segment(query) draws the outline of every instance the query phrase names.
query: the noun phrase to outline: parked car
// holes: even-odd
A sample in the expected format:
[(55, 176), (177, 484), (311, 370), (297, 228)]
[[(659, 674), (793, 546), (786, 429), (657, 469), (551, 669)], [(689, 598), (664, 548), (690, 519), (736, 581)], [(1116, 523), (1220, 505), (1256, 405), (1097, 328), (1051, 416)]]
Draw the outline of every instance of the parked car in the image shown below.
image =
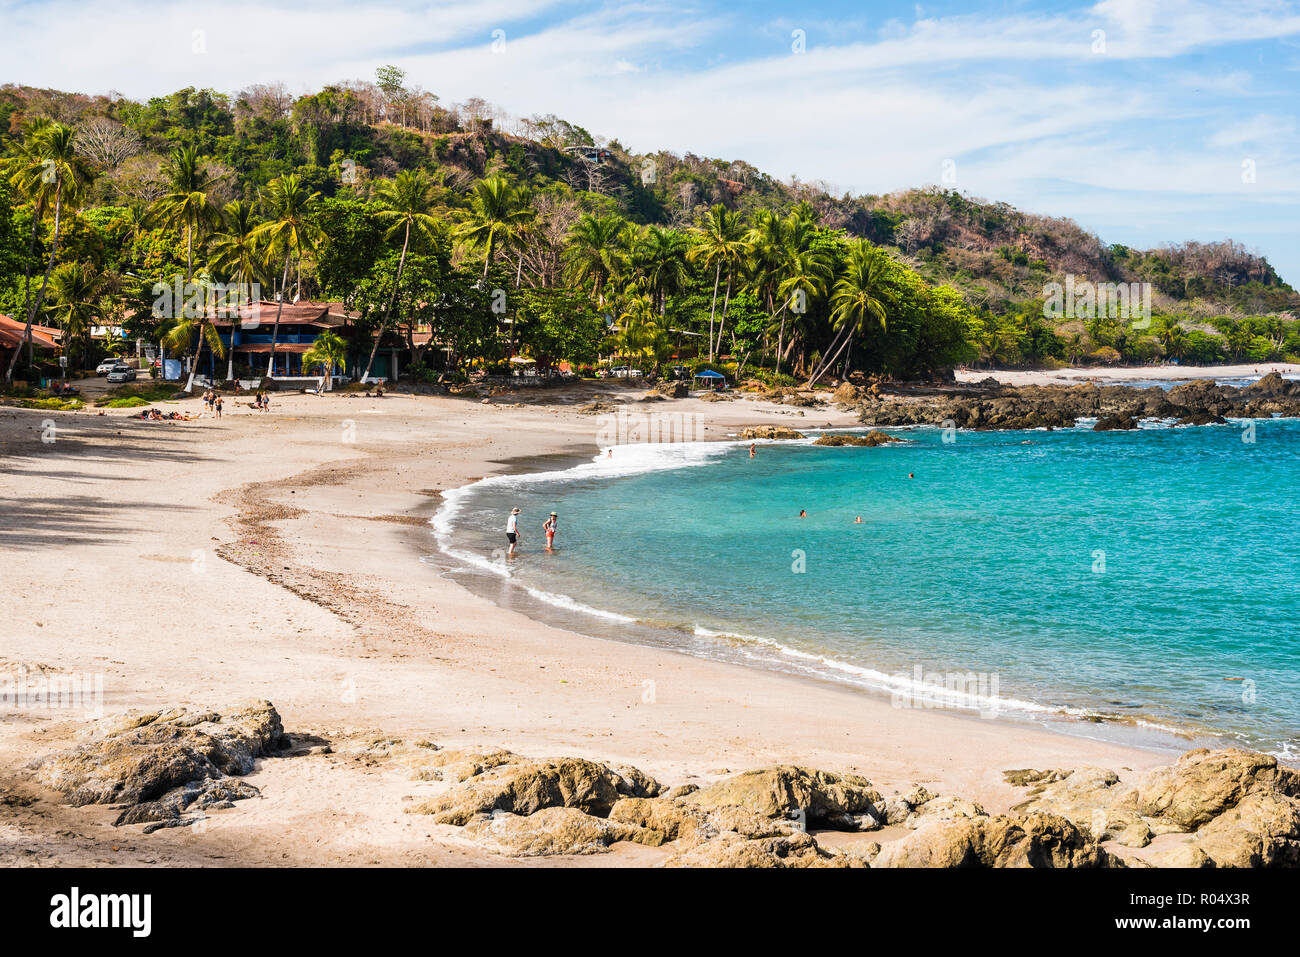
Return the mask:
[(135, 370), (125, 365), (121, 365), (113, 368), (108, 374), (107, 381), (111, 383), (121, 383), (133, 381), (137, 378)]
[(120, 358), (110, 357), (100, 362), (95, 371), (97, 375), (106, 375), (119, 365), (125, 365)]

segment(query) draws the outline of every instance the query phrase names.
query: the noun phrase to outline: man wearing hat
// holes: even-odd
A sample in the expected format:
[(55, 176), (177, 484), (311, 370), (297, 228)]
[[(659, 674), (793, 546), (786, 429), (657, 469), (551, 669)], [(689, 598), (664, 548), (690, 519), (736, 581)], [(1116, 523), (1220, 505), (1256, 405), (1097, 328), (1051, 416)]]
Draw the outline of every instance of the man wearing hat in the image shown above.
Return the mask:
[(514, 507), (511, 512), (507, 522), (506, 535), (509, 542), (509, 548), (507, 553), (507, 557), (512, 557), (514, 553), (518, 538), (518, 518), (520, 511), (519, 507)]
[(543, 528), (546, 535), (546, 550), (552, 550), (553, 545), (553, 541), (557, 527), (557, 513), (553, 511), (550, 515), (549, 519), (544, 523)]

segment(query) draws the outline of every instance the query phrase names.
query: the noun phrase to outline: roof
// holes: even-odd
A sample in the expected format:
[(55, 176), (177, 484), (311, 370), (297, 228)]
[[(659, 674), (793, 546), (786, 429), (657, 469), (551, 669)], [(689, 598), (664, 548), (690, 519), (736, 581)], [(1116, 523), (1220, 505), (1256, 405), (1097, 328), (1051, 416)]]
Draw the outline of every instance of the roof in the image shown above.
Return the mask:
[[(260, 324), (271, 325), (275, 323), (277, 309), (280, 310), (280, 324), (313, 325), (325, 328), (335, 328), (345, 324), (349, 315), (341, 303), (301, 301), (296, 303), (284, 303), (282, 309), (278, 302), (263, 300), (255, 304), (240, 307), (238, 320), (242, 323), (252, 320), (254, 316), (253, 308), (257, 309), (256, 318)], [(212, 320), (214, 326), (222, 327), (231, 325), (232, 320), (229, 316)]]
[[(0, 346), (11, 348), (24, 341), (25, 323), (13, 319), (6, 315), (0, 314)], [(38, 325), (34, 323), (31, 328), (31, 335), (32, 341), (36, 348), (47, 350), (55, 350), (59, 348), (57, 337), (61, 336), (61, 331), (56, 328)]]
[[(275, 347), (276, 353), (281, 354), (289, 353), (304, 354), (313, 348), (312, 344), (302, 343), (277, 343)], [(255, 343), (251, 344), (238, 344), (233, 347), (233, 351), (237, 353), (270, 353), (272, 349), (271, 343)]]

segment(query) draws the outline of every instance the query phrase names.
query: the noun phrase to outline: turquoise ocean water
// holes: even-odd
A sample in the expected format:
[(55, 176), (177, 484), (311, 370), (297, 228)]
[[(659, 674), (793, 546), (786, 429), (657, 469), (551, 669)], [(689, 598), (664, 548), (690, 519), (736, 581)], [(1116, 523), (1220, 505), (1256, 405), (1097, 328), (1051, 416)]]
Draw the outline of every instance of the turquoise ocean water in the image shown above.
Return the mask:
[[(762, 443), (751, 461), (747, 443), (622, 446), (610, 458), (548, 473), (496, 478), (454, 493), (435, 521), (438, 542), (463, 567), (462, 578), (502, 602), (557, 615), (567, 627), (851, 683), (897, 696), (938, 680), (949, 689), (946, 705), (1008, 716), (1077, 719), (1087, 734), (1104, 727), (1219, 737), (1294, 758), (1300, 755), (1300, 524), (1300, 421), (1255, 421), (1253, 443), (1242, 422), (1194, 429), (1149, 424), (1137, 432), (1093, 433), (1087, 421), (1072, 430), (944, 434), (935, 428), (889, 430), (907, 442), (882, 448), (821, 448), (805, 442)], [(522, 509), (520, 554), (507, 564), (501, 557), (506, 516), (512, 505)], [(540, 525), (552, 509), (561, 516), (557, 550), (547, 555)]]

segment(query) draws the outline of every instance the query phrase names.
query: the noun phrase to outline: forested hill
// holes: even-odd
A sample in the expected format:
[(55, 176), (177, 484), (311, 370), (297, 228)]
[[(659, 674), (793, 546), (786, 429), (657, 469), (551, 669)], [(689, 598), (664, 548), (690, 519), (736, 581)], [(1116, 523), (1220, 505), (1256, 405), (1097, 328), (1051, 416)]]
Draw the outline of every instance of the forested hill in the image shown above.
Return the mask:
[[(762, 211), (800, 211), (820, 229), (868, 239), (932, 285), (954, 285), (969, 304), (967, 361), (1032, 362), (1051, 357), (1073, 361), (1108, 350), (1134, 362), (1178, 354), (1188, 334), (1199, 335), (1197, 359), (1292, 354), (1300, 298), (1263, 258), (1230, 241), (1180, 244), (1147, 251), (1107, 244), (1069, 219), (1044, 217), (940, 188), (913, 189), (882, 196), (837, 195), (826, 184), (780, 181), (744, 162), (662, 152), (642, 155), (554, 116), (512, 119), (482, 100), (445, 105), (432, 93), (407, 85), (401, 71), (383, 67), (374, 81), (342, 83), (298, 97), (279, 84), (252, 86), (232, 95), (190, 88), (144, 102), (14, 86), (0, 87), (0, 151), (13, 152), (36, 121), (47, 118), (78, 129), (78, 148), (94, 171), (80, 209), (146, 209), (168, 193), (167, 158), (178, 145), (194, 146), (207, 165), (217, 206), (240, 199), (255, 204), (271, 182), (291, 172), (321, 197), (375, 198), (374, 186), (407, 170), (425, 169), (437, 186), (437, 207), (450, 224), (472, 205), (475, 184), (496, 173), (530, 192), (538, 234), (519, 252), (518, 274), (534, 285), (559, 284), (566, 238), (584, 213), (689, 232), (711, 207), (725, 207), (749, 228)], [(1163, 345), (1083, 325), (1036, 330), (1045, 284), (1068, 275), (1093, 282), (1150, 282), (1155, 290), (1155, 310), (1183, 331)], [(1230, 332), (1247, 323), (1233, 348)], [(0, 304), (14, 312), (12, 291)]]

